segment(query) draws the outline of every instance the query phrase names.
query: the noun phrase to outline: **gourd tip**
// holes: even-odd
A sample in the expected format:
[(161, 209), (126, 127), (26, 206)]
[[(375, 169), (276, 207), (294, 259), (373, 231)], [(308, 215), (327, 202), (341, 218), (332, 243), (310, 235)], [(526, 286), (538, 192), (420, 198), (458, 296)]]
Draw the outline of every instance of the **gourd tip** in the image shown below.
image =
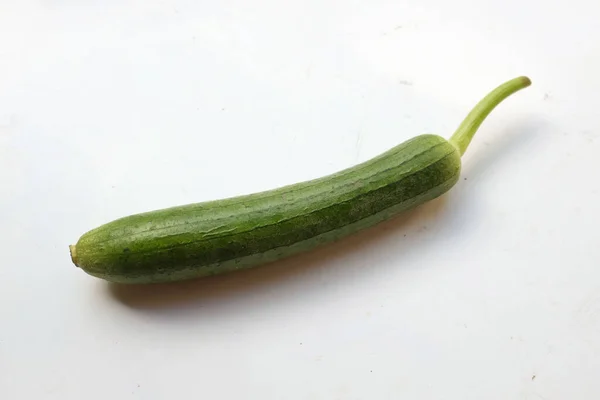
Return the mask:
[(69, 245), (70, 255), (73, 263), (78, 267), (79, 267), (77, 264), (76, 245)]

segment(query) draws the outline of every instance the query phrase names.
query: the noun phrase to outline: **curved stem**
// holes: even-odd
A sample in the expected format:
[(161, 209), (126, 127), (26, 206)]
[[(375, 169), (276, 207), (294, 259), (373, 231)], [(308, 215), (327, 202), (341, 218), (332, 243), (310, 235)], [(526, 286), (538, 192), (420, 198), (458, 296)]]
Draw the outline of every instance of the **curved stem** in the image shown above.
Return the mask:
[(453, 144), (457, 147), (462, 157), (465, 152), (473, 137), (484, 120), (491, 112), (491, 111), (505, 99), (516, 92), (531, 85), (531, 80), (527, 77), (523, 76), (511, 80), (499, 86), (491, 92), (477, 104), (467, 116), (449, 140)]

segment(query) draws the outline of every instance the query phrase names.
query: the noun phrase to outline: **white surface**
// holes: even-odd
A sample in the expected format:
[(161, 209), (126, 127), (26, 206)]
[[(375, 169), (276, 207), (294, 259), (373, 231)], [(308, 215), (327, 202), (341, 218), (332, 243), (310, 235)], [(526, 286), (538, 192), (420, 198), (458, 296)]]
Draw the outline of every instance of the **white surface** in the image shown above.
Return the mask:
[[(3, 1), (0, 16), (0, 243), (0, 399), (235, 399), (600, 399), (600, 193), (600, 121), (598, 117), (600, 50), (599, 3), (585, 0), (555, 1), (398, 0), (394, 1), (121, 1)], [(163, 207), (257, 191), (324, 175), (367, 159), (417, 134), (433, 132), (448, 136), (475, 103), (497, 84), (524, 73), (535, 83), (502, 104), (484, 124), (464, 158), (463, 178), (446, 196), (402, 218), (306, 256), (240, 274), (165, 287), (116, 289), (74, 268), (67, 249), (85, 231), (120, 216)]]

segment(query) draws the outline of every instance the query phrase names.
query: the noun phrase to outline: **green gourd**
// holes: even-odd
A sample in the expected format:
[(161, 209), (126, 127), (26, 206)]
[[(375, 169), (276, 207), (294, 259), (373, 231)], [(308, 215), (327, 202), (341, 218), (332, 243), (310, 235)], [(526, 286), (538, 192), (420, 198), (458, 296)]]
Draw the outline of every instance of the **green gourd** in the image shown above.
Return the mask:
[(532, 84), (528, 77), (519, 77), (497, 87), (475, 106), (449, 140), (430, 134), (417, 136), (370, 160), (330, 175), (268, 191), (230, 198), (180, 206), (123, 217), (98, 227), (84, 234), (70, 250), (73, 263), (92, 276), (119, 283), (152, 283), (184, 280), (235, 271), (278, 260), (337, 240), (427, 202), (445, 193), (458, 181), (461, 169), (461, 158), (482, 122), (497, 105), (510, 95)]

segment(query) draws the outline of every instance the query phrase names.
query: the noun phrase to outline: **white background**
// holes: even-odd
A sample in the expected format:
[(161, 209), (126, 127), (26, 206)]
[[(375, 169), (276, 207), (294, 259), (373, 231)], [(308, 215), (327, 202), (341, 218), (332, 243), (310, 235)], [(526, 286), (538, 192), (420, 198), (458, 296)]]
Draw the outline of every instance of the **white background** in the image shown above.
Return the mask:
[[(600, 104), (600, 7), (597, 1), (520, 0), (218, 1), (5, 1), (0, 1), (0, 393), (2, 399), (466, 399), (598, 399), (600, 395)], [(318, 251), (259, 269), (190, 283), (148, 287), (114, 287), (73, 267), (68, 249), (85, 231), (121, 216), (154, 209), (253, 192), (318, 177), (364, 161), (417, 134), (432, 132), (448, 137), (480, 97), (499, 84), (518, 75), (529, 75), (534, 85), (505, 101), (485, 122), (465, 156), (461, 180), (447, 195), (395, 220)]]

